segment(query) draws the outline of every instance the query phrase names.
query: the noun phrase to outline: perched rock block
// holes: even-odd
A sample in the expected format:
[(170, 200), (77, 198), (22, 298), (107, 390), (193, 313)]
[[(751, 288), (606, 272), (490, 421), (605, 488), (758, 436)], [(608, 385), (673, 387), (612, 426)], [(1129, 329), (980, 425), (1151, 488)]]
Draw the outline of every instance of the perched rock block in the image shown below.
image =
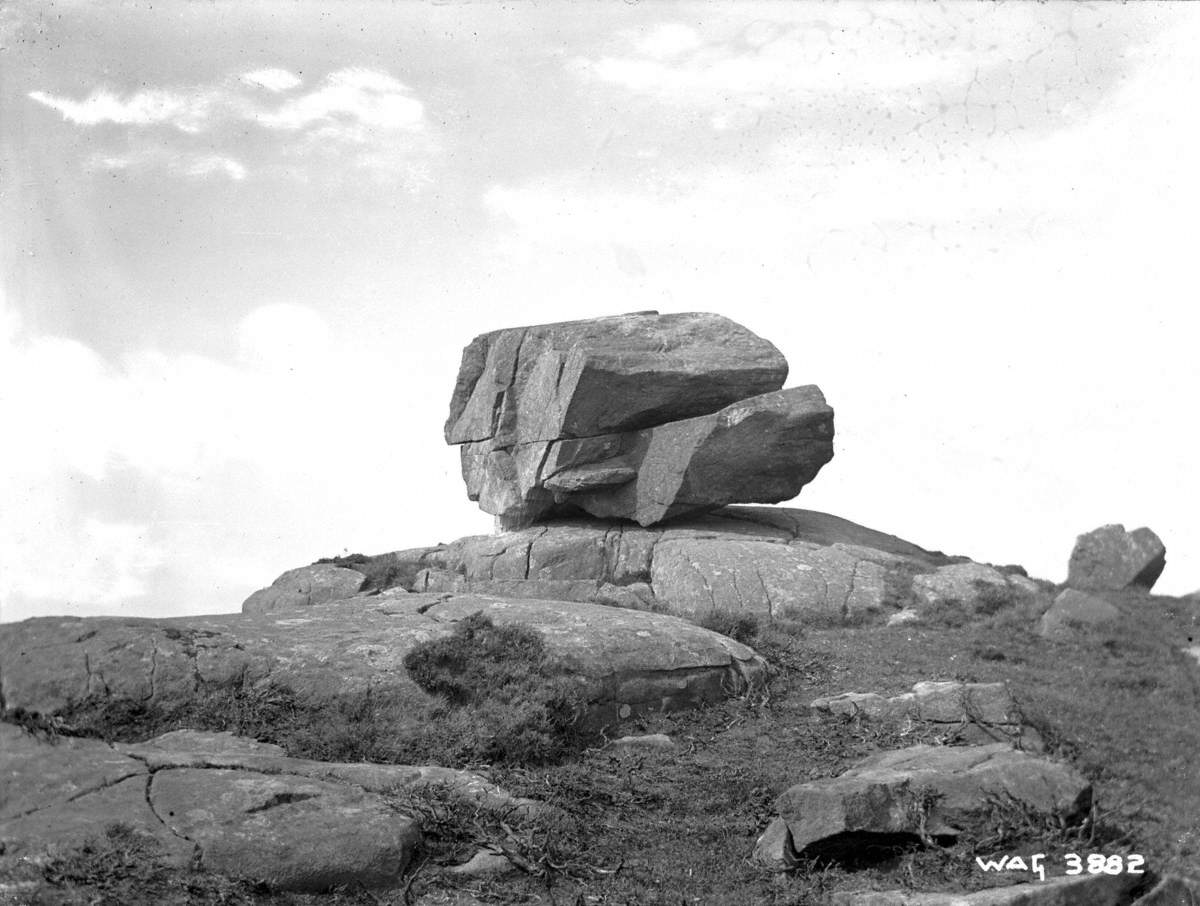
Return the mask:
[(651, 313), (498, 331), (478, 338), (466, 349), (446, 428), (446, 441), (461, 446), (462, 471), (469, 495), (505, 529), (523, 528), (550, 514), (582, 510), (596, 516), (629, 519), (645, 525), (734, 502), (776, 502), (794, 497), (832, 456), (833, 414), (816, 386), (780, 390), (788, 366), (775, 347), (729, 320), (708, 314), (659, 315)]
[(498, 450), (488, 443), (467, 444), (462, 449), (463, 474), (469, 496), (507, 528), (522, 528), (552, 511), (583, 510), (595, 516), (628, 519), (645, 526), (685, 514), (700, 512), (733, 502), (771, 503), (793, 498), (833, 456), (833, 413), (815, 385), (752, 397), (710, 414), (628, 433), (565, 441), (535, 442)]
[(1151, 589), (1165, 568), (1165, 545), (1153, 531), (1144, 527), (1128, 532), (1120, 523), (1105, 526), (1079, 536), (1070, 558), (1067, 585), (1077, 589), (1098, 591), (1134, 588)]
[(836, 778), (796, 784), (775, 801), (779, 816), (786, 822), (795, 851), (802, 856), (809, 849), (831, 851), (863, 839), (863, 835), (908, 836), (919, 838), (953, 837), (973, 827), (987, 811), (989, 797), (1010, 798), (1032, 813), (1072, 820), (1090, 805), (1091, 786), (1070, 767), (1013, 750), (1006, 742), (980, 746), (950, 747), (917, 746), (873, 755)]
[(726, 318), (706, 313), (664, 314), (651, 312), (501, 330), (479, 336), (465, 348), (445, 430), (447, 444), (489, 441), (495, 449), (526, 443), (624, 432), (713, 412), (739, 400), (780, 389), (787, 375), (787, 361), (772, 344)]

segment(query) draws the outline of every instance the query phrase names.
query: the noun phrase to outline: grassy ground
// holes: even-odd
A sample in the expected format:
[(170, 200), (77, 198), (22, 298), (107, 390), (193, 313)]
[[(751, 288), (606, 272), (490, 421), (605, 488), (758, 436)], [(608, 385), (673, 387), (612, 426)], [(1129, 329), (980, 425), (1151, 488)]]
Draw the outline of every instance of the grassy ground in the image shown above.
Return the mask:
[[(1045, 851), (1049, 867), (1062, 852), (1139, 852), (1157, 870), (1189, 868), (1200, 860), (1200, 666), (1179, 650), (1196, 636), (1195, 605), (1131, 593), (1116, 602), (1131, 615), (1119, 631), (1091, 630), (1065, 643), (1048, 641), (1032, 632), (1041, 602), (997, 601), (967, 620), (949, 604), (936, 625), (777, 631), (730, 624), (779, 667), (767, 689), (700, 711), (661, 715), (620, 731), (669, 734), (676, 749), (621, 754), (593, 739), (588, 747), (527, 764), (517, 758), (484, 770), (514, 793), (536, 796), (561, 806), (565, 816), (548, 823), (515, 826), (467, 814), (432, 799), (397, 801), (397, 806), (422, 817), (428, 837), (422, 863), (405, 892), (353, 892), (313, 899), (156, 868), (151, 854), (133, 852), (120, 835), (36, 875), (20, 903), (245, 903), (598, 904), (820, 904), (832, 890), (907, 887), (926, 890), (962, 890), (1021, 879), (978, 870), (975, 855)], [(870, 752), (922, 742), (949, 742), (924, 725), (892, 725), (815, 713), (807, 705), (814, 697), (846, 691), (904, 692), (919, 680), (1006, 681), (1056, 756), (1070, 760), (1098, 785), (1094, 818), (1080, 829), (1039, 825), (1023, 815), (996, 813), (985, 833), (950, 847), (874, 853), (856, 866), (813, 862), (790, 874), (776, 874), (749, 863), (755, 840), (772, 816), (773, 798), (793, 783), (836, 775)], [(306, 757), (400, 757), (405, 752), (387, 739), (385, 711), (360, 708), (314, 726), (313, 716), (280, 705), (276, 714), (261, 714), (249, 707), (190, 720), (252, 732)], [(462, 861), (483, 843), (507, 852), (523, 869), (495, 881), (454, 879), (440, 863)], [(128, 738), (163, 730), (163, 720), (131, 721), (123, 732), (111, 716), (90, 729)], [(114, 847), (127, 854), (100, 858), (96, 853)], [(348, 750), (345, 738), (361, 740)]]

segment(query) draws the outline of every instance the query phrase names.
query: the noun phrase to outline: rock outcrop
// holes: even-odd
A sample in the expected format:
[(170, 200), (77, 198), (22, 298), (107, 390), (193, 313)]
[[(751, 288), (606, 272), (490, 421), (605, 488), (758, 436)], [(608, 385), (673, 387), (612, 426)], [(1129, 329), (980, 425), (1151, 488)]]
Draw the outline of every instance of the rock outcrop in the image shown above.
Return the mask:
[(648, 711), (685, 707), (739, 693), (762, 674), (764, 663), (752, 650), (720, 635), (668, 615), (617, 609), (587, 603), (509, 600), (469, 595), (423, 595), (400, 592), (305, 607), (302, 611), (158, 619), (113, 618), (39, 618), (0, 626), (0, 693), (7, 708), (52, 715), (98, 700), (125, 700), (162, 708), (185, 703), (204, 689), (265, 685), (285, 686), (303, 700), (314, 703), (374, 696), (396, 706), (408, 703), (414, 720), (431, 697), (407, 675), (403, 657), (416, 643), (451, 635), (457, 622), (479, 611), (499, 624), (522, 623), (542, 634), (549, 656), (575, 679), (587, 704), (586, 723), (605, 724)]
[(862, 845), (864, 841), (892, 839), (928, 840), (955, 837), (977, 825), (987, 811), (989, 799), (999, 798), (1019, 805), (1025, 812), (1069, 821), (1081, 815), (1091, 803), (1091, 787), (1083, 777), (1065, 765), (1014, 750), (1007, 742), (980, 746), (940, 747), (921, 745), (873, 755), (836, 778), (796, 784), (775, 800), (778, 817), (761, 839), (755, 853), (758, 862), (785, 867), (789, 857), (827, 853)]
[(390, 804), (387, 796), (435, 787), (478, 808), (502, 813), (535, 813), (547, 807), (531, 800), (517, 799), (473, 773), (442, 768), (311, 761), (287, 757), (281, 748), (224, 733), (172, 732), (140, 744), (108, 744), (99, 740), (63, 737), (42, 740), (12, 724), (0, 724), (4, 769), (0, 776), (0, 852), (6, 858), (32, 858), (48, 850), (76, 846), (102, 835), (107, 825), (118, 823), (157, 842), (161, 854), (176, 865), (194, 864), (218, 873), (261, 881), (282, 889), (320, 891), (350, 883), (382, 888), (399, 883), (421, 838), (419, 824)]
[(366, 582), (366, 578), (361, 572), (325, 564), (316, 564), (286, 571), (268, 587), (255, 592), (243, 605), (243, 612), (267, 613), (277, 610), (286, 611), (348, 598), (360, 591)]
[(788, 363), (774, 346), (726, 318), (702, 313), (660, 315), (652, 312), (581, 321), (506, 329), (482, 335), (466, 346), (445, 429), (446, 442), (461, 445), (463, 476), (470, 496), (504, 528), (521, 528), (554, 513), (585, 511), (595, 516), (628, 519), (646, 525), (735, 502), (771, 503), (793, 498), (833, 456), (833, 413), (815, 385), (782, 390)]
[(1151, 589), (1164, 569), (1166, 549), (1160, 538), (1148, 528), (1144, 527), (1129, 532), (1120, 523), (1101, 527), (1078, 537), (1070, 558), (1067, 585), (1073, 588), (1088, 591), (1118, 591), (1131, 588)]
[[(517, 531), (463, 538), (447, 545), (407, 550), (360, 560), (349, 568), (391, 575), (399, 588), (418, 593), (474, 593), (533, 599), (580, 601), (665, 612), (697, 621), (714, 612), (745, 613), (765, 620), (780, 619), (826, 623), (883, 621), (906, 601), (914, 578), (955, 568), (952, 559), (898, 538), (828, 514), (789, 508), (729, 506), (712, 513), (645, 528), (617, 520), (557, 519)], [(242, 607), (247, 612), (258, 612), (265, 590), (253, 594)]]

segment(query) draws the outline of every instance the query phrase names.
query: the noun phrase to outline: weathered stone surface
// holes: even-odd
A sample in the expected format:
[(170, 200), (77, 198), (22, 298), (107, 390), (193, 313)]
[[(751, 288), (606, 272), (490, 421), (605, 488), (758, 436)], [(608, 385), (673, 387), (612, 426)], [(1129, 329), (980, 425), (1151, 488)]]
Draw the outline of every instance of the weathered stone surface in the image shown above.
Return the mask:
[(788, 871), (795, 867), (798, 861), (792, 842), (791, 834), (786, 821), (780, 817), (775, 817), (757, 840), (752, 858), (754, 862), (764, 867), (779, 871)]
[(1070, 558), (1067, 584), (1073, 588), (1092, 591), (1121, 590), (1128, 588), (1151, 589), (1165, 568), (1165, 546), (1154, 532), (1144, 527), (1128, 532), (1120, 523), (1101, 527), (1078, 537)]
[(498, 449), (489, 443), (467, 444), (462, 449), (463, 474), (469, 496), (507, 528), (522, 528), (554, 511), (583, 510), (597, 517), (630, 519), (644, 526), (689, 513), (700, 512), (733, 502), (775, 502), (793, 498), (833, 456), (833, 412), (815, 385), (773, 392), (736, 402), (717, 412), (625, 433), (575, 440), (541, 440)]
[(911, 692), (889, 697), (873, 693), (850, 692), (814, 699), (810, 705), (813, 709), (852, 716), (861, 714), (877, 720), (892, 721), (921, 721), (944, 733), (957, 744), (983, 744), (1009, 740), (1025, 751), (1041, 752), (1045, 743), (1034, 729), (1023, 724), (1020, 711), (1005, 683), (969, 683), (945, 681), (916, 683)]
[(948, 600), (970, 603), (987, 591), (1032, 595), (1041, 591), (1036, 583), (1022, 575), (1003, 572), (989, 565), (973, 562), (963, 562), (943, 566), (931, 573), (914, 577), (913, 590), (918, 600), (928, 604)]
[(158, 841), (166, 858), (182, 866), (194, 860), (211, 871), (264, 881), (288, 890), (321, 890), (346, 883), (388, 887), (398, 882), (420, 838), (417, 822), (394, 809), (381, 794), (438, 785), (450, 794), (502, 814), (546, 810), (545, 804), (513, 797), (474, 773), (443, 768), (317, 762), (286, 757), (281, 748), (224, 733), (177, 731), (140, 744), (111, 746), (98, 740), (59, 738), (51, 743), (10, 724), (0, 724), (0, 841), (6, 858), (29, 858), (52, 849), (75, 846), (103, 834), (107, 824), (120, 822)]
[(1179, 875), (1166, 875), (1146, 893), (1133, 902), (1132, 906), (1200, 906), (1200, 877), (1189, 878)]
[(829, 899), (831, 906), (1122, 906), (1139, 881), (1138, 875), (1083, 875), (1075, 877), (1060, 877), (967, 893), (929, 893), (899, 890), (835, 893)]
[(873, 755), (836, 778), (797, 784), (776, 799), (777, 812), (786, 823), (795, 851), (802, 855), (811, 848), (835, 847), (842, 841), (861, 839), (862, 835), (910, 835), (916, 837), (955, 836), (977, 824), (986, 811), (988, 796), (1010, 797), (1033, 813), (1057, 816), (1067, 821), (1079, 815), (1090, 803), (1091, 787), (1083, 777), (1067, 766), (1016, 751), (1004, 742), (980, 746), (948, 747), (917, 746)]
[(415, 592), (471, 592), (553, 600), (578, 600), (673, 613), (696, 619), (714, 610), (745, 612), (767, 619), (780, 618), (827, 622), (883, 620), (902, 603), (893, 586), (892, 570), (929, 571), (950, 561), (903, 540), (824, 513), (789, 508), (730, 506), (711, 513), (644, 528), (619, 521), (559, 519), (518, 531), (464, 538), (447, 545), (428, 548), (410, 559), (424, 564), (406, 588)]
[(840, 695), (815, 699), (810, 705), (815, 709), (841, 714), (862, 713), (872, 717), (892, 719), (905, 717), (936, 722), (952, 722), (977, 721), (988, 724), (1005, 725), (1020, 723), (1021, 715), (1005, 683), (969, 683), (946, 681), (942, 682), (919, 682), (913, 686), (913, 691), (888, 698), (872, 693), (844, 693)]
[(445, 430), (447, 444), (489, 441), (496, 449), (524, 443), (619, 433), (714, 412), (739, 400), (780, 389), (787, 374), (787, 362), (773, 345), (726, 318), (706, 313), (659, 314), (647, 312), (610, 317), (499, 330), (477, 337), (465, 348)]
[(524, 623), (543, 634), (550, 657), (576, 676), (588, 704), (587, 720), (604, 723), (647, 711), (690, 706), (744, 689), (763, 671), (763, 661), (749, 649), (718, 634), (670, 616), (575, 602), (499, 599), (490, 597), (410, 594), (400, 592), (312, 606), (294, 612), (157, 619), (107, 618), (40, 618), (0, 626), (0, 687), (5, 705), (51, 715), (90, 699), (128, 699), (158, 706), (187, 702), (201, 688), (272, 682), (290, 688), (300, 699), (315, 702), (371, 695), (410, 705), (414, 721), (430, 697), (407, 676), (402, 657), (418, 642), (451, 634), (457, 621), (480, 611), (499, 624)]
[(287, 571), (275, 580), (271, 586), (253, 593), (243, 604), (243, 611), (247, 613), (266, 613), (291, 610), (347, 598), (357, 593), (363, 586), (366, 580), (363, 574), (354, 570), (323, 564), (317, 564)]
[(1116, 606), (1100, 597), (1073, 589), (1066, 589), (1056, 597), (1054, 602), (1041, 618), (1038, 629), (1039, 634), (1046, 637), (1062, 638), (1070, 636), (1076, 626), (1095, 626), (1114, 623), (1120, 619), (1122, 613)]
[(250, 770), (217, 768), (197, 769), (182, 768), (155, 772), (148, 792), (156, 812), (174, 833), (195, 843), (201, 851), (201, 864), (210, 871), (226, 875), (255, 877), (284, 889), (317, 891), (354, 883), (373, 887), (393, 885), (402, 875), (421, 836), (415, 820), (397, 814), (384, 800), (359, 788), (292, 775), (270, 775)]
[(584, 511), (596, 516), (629, 519), (645, 525), (735, 502), (776, 502), (793, 498), (832, 456), (833, 413), (815, 385), (782, 390), (787, 363), (773, 345), (725, 318), (706, 313), (641, 314), (509, 329), (477, 337), (465, 350), (445, 432), (448, 443), (461, 445), (462, 470), (469, 497), (507, 529), (523, 528), (548, 515)]

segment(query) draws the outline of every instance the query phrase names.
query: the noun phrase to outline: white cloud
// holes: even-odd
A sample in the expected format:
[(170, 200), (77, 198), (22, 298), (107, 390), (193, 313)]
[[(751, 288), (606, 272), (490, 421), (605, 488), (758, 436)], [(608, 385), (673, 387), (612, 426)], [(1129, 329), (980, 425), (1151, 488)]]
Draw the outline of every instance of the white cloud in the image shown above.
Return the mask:
[(638, 51), (656, 58), (666, 58), (673, 57), (700, 47), (702, 42), (696, 30), (688, 26), (677, 23), (663, 23), (636, 39), (635, 46)]
[(310, 368), (319, 364), (328, 353), (331, 339), (328, 326), (318, 313), (305, 306), (288, 303), (272, 303), (256, 309), (243, 318), (237, 329), (239, 361), (256, 368), (276, 372)]
[[(429, 130), (424, 105), (406, 85), (384, 71), (348, 67), (330, 73), (311, 91), (296, 94), (301, 79), (284, 69), (259, 69), (215, 85), (148, 89), (122, 95), (102, 87), (80, 100), (36, 90), (27, 96), (60, 113), (67, 122), (87, 128), (110, 123), (138, 131), (111, 142), (109, 149), (93, 152), (86, 165), (96, 169), (119, 170), (159, 169), (184, 178), (223, 177), (237, 182), (246, 178), (251, 168), (237, 150), (245, 141), (244, 122), (275, 135), (274, 157), (252, 165), (255, 170), (307, 179), (309, 163), (337, 158), (339, 173), (348, 167), (367, 171), (377, 178), (416, 193), (428, 182), (428, 162), (439, 146)], [(152, 127), (167, 127), (193, 137), (205, 133), (206, 149), (201, 151), (185, 139), (150, 131)], [(246, 153), (262, 156), (262, 146), (252, 146)]]
[[(406, 373), (424, 355), (419, 349), (399, 358), (385, 342), (374, 342), (375, 354), (365, 355), (362, 337), (337, 337), (329, 324), (311, 307), (271, 302), (246, 314), (230, 331), (238, 349), (234, 362), (144, 348), (110, 363), (85, 344), (63, 337), (29, 335), (0, 298), (0, 424), (19, 426), (20, 442), (0, 445), (0, 620), (50, 613), (176, 614), (234, 612), (248, 593), (284, 570), (347, 548), (374, 552), (425, 543), (472, 528), (443, 513), (446, 499), (463, 501), (454, 454), (439, 443), (441, 405), (417, 426), (410, 392), (431, 369), (425, 363)], [(417, 486), (419, 498), (440, 486), (440, 502), (406, 528), (395, 523), (394, 507), (411, 502)], [(414, 429), (432, 441), (409, 453)], [(448, 355), (441, 380), (452, 383), (454, 363)]]
[(164, 148), (144, 148), (140, 150), (114, 154), (95, 154), (87, 159), (85, 166), (90, 169), (98, 169), (122, 171), (134, 169), (157, 168), (177, 176), (201, 179), (209, 177), (223, 177), (237, 182), (246, 179), (249, 170), (243, 163), (229, 156), (189, 152)]
[(240, 78), (246, 84), (259, 87), (277, 93), (287, 91), (302, 84), (302, 80), (294, 74), (287, 70), (276, 68), (270, 68), (244, 73)]
[(105, 123), (136, 126), (169, 125), (187, 133), (196, 133), (205, 128), (217, 105), (222, 100), (221, 95), (211, 90), (201, 89), (188, 92), (155, 89), (137, 92), (122, 97), (101, 88), (80, 101), (35, 90), (29, 94), (30, 98), (59, 112), (66, 121), (85, 126), (93, 126)]
[(405, 85), (386, 73), (363, 69), (343, 69), (330, 74), (319, 89), (289, 101), (274, 110), (260, 111), (255, 118), (262, 125), (274, 129), (296, 130), (316, 124), (326, 128), (338, 128), (341, 134), (353, 137), (359, 134), (354, 130), (367, 129), (416, 131), (424, 128), (424, 106)]

